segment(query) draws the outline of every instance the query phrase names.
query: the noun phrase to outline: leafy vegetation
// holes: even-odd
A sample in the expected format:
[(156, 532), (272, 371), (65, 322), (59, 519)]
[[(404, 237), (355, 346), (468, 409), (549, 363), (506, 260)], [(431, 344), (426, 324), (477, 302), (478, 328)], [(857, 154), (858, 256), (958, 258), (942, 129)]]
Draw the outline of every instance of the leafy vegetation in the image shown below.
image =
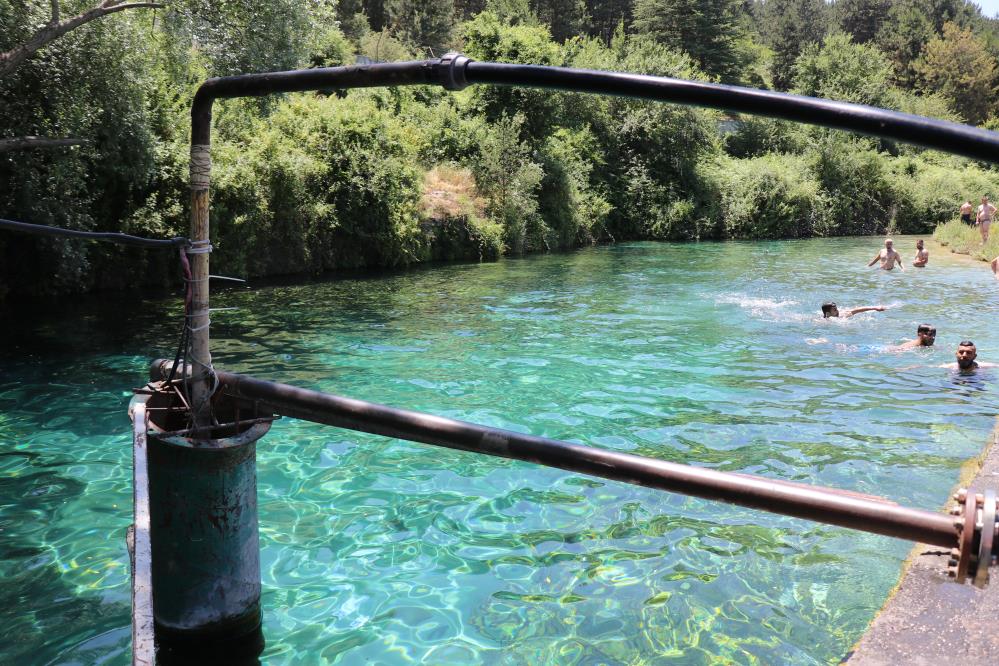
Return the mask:
[[(214, 266), (221, 272), (249, 276), (403, 265), (435, 259), (489, 260), (505, 254), (554, 250), (610, 240), (643, 239), (779, 238), (895, 231), (922, 233), (950, 220), (961, 201), (999, 193), (999, 172), (982, 165), (911, 147), (763, 118), (733, 117), (701, 109), (536, 90), (481, 86), (457, 93), (422, 88), (333, 91), (221, 102), (215, 108), (213, 203)], [(452, 47), (478, 59), (614, 70), (741, 84), (846, 100), (995, 128), (999, 25), (965, 0), (778, 0), (690, 2), (686, 0), (327, 0), (270, 2), (183, 0), (111, 13), (58, 35), (16, 63), (7, 56), (68, 16), (96, 7), (101, 0), (70, 0), (54, 4), (0, 0), (0, 196), (0, 217), (71, 227), (159, 236), (184, 235), (188, 222), (187, 166), (190, 99), (204, 78), (241, 72), (350, 64), (358, 57), (387, 60), (429, 57)], [(0, 291), (29, 295), (176, 283), (175, 259), (155, 253), (15, 235), (0, 233)]]

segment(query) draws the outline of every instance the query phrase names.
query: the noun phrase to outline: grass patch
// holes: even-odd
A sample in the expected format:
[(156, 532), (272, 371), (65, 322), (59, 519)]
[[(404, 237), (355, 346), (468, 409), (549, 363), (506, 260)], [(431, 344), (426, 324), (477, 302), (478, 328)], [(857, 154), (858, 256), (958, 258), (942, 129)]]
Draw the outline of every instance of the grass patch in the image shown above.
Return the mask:
[(963, 254), (982, 261), (990, 261), (999, 255), (999, 229), (994, 222), (990, 235), (989, 241), (983, 246), (981, 242), (981, 236), (977, 227), (972, 227), (957, 220), (953, 220), (937, 226), (933, 233), (933, 239), (942, 245), (947, 247), (954, 253)]

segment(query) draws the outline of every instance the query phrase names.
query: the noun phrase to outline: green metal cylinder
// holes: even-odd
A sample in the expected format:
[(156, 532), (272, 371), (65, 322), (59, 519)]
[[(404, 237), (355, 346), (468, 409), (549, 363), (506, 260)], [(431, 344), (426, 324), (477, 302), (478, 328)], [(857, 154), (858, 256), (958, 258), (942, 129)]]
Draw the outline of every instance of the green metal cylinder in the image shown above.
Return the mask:
[(229, 642), (259, 631), (261, 619), (260, 604), (261, 587), (256, 484), (256, 442), (267, 430), (269, 424), (261, 424), (231, 438), (196, 442), (180, 437), (161, 438), (151, 431), (148, 443), (153, 599), (157, 641)]

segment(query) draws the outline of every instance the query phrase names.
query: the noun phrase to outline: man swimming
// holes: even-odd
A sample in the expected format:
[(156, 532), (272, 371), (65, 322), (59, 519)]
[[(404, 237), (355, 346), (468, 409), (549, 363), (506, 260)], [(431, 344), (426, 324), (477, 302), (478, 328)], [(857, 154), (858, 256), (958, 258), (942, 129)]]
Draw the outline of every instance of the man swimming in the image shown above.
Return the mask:
[(842, 313), (834, 302), (826, 302), (821, 307), (823, 318), (848, 318), (860, 313), (868, 311), (875, 311), (882, 312), (886, 309), (884, 305), (872, 306), (868, 306), (846, 309)]
[(930, 347), (934, 344), (936, 336), (936, 329), (928, 324), (920, 324), (917, 329), (917, 338), (913, 340), (906, 342), (891, 348), (892, 350), (896, 351), (912, 349), (919, 347)]
[(946, 364), (943, 367), (955, 369), (962, 373), (972, 373), (979, 368), (989, 368), (996, 367), (996, 363), (977, 362), (977, 349), (974, 343), (969, 340), (964, 340), (959, 343), (956, 353), (956, 363)]
[(921, 239), (916, 242), (916, 254), (912, 265), (915, 267), (925, 267), (927, 264), (929, 255), (928, 250), (924, 249), (924, 241)]
[(897, 262), (898, 267), (904, 272), (904, 268), (901, 256), (894, 248), (892, 239), (888, 238), (884, 242), (885, 247), (869, 262), (868, 267), (872, 266), (880, 260), (882, 269), (886, 271), (892, 271)]

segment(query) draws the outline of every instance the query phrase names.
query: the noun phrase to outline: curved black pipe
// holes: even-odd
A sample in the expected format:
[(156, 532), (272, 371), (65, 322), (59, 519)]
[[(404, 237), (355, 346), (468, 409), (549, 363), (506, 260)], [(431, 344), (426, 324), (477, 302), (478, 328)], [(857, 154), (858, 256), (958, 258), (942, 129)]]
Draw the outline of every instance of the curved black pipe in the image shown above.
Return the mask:
[(448, 54), (441, 59), (243, 75), (210, 79), (199, 88), (192, 106), (192, 143), (210, 145), (211, 108), (214, 99), (322, 89), (434, 84), (453, 90), (476, 84), (518, 86), (619, 96), (705, 107), (771, 117), (860, 133), (904, 142), (999, 164), (999, 134), (965, 125), (856, 104), (718, 84), (644, 75), (544, 66), (478, 62), (456, 54)]
[(40, 235), (63, 237), (81, 238), (89, 240), (109, 242), (125, 245), (154, 248), (173, 248), (188, 245), (188, 239), (181, 237), (176, 237), (169, 239), (149, 239), (116, 232), (95, 232), (76, 230), (44, 225), (34, 224), (4, 219), (0, 219), (0, 229)]

